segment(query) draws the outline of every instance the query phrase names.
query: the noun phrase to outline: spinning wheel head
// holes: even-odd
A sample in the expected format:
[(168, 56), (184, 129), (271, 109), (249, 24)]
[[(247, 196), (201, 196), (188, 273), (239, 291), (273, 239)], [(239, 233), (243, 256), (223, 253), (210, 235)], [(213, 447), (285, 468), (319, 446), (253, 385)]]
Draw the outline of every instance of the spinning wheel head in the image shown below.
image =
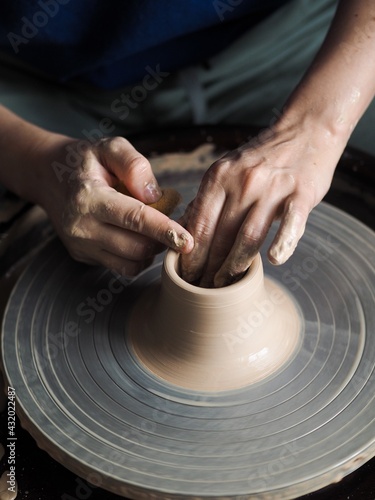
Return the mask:
[(261, 380), (276, 371), (289, 360), (300, 343), (301, 323), (295, 302), (283, 287), (269, 279), (264, 280), (262, 261), (259, 253), (244, 278), (228, 287), (213, 289), (201, 288), (187, 283), (179, 276), (178, 269), (179, 256), (175, 251), (169, 250), (164, 260), (161, 283), (146, 291), (134, 308), (129, 326), (132, 346), (139, 359), (152, 373), (173, 384), (197, 391), (219, 391), (239, 388)]
[[(73, 262), (57, 240), (44, 248), (23, 274), (11, 296), (4, 319), (2, 345), (4, 371), (10, 385), (16, 389), (18, 410), (23, 423), (42, 448), (72, 471), (110, 491), (133, 499), (211, 499), (224, 498), (292, 499), (340, 480), (375, 455), (375, 300), (374, 233), (351, 217), (323, 203), (311, 213), (304, 235), (293, 257), (283, 266), (273, 266), (264, 259), (264, 284), (260, 278), (261, 261), (258, 257), (245, 279), (227, 288), (228, 303), (213, 307), (222, 290), (186, 289), (179, 296), (180, 283), (174, 253), (167, 256), (160, 285), (161, 261), (130, 282), (115, 278), (106, 269), (90, 268)], [(299, 321), (298, 329), (280, 328), (287, 307)], [(215, 330), (204, 330), (195, 322), (209, 310)], [(277, 323), (272, 332), (281, 331), (283, 341), (267, 335), (261, 324)], [(239, 307), (237, 315), (216, 320), (218, 310)], [(277, 361), (265, 366), (262, 348), (272, 351)], [(254, 354), (253, 373), (237, 366)], [(242, 310), (247, 280), (249, 289), (257, 293)], [(272, 290), (282, 291), (286, 301), (276, 305), (278, 294)], [(189, 201), (193, 186), (180, 190)], [(265, 249), (278, 228), (272, 227)], [(194, 305), (194, 314), (185, 314), (186, 307)], [(273, 321), (269, 299), (277, 314)], [(88, 307), (95, 300), (95, 308)]]

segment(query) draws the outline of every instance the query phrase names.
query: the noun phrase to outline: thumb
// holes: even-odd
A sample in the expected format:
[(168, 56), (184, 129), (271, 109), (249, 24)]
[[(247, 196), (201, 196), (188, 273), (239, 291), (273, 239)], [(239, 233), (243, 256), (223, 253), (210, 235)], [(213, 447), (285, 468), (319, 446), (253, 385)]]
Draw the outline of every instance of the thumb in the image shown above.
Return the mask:
[(134, 148), (129, 141), (122, 137), (114, 137), (103, 141), (100, 146), (100, 151), (102, 163), (119, 179), (120, 185), (115, 188), (124, 194), (129, 194), (135, 198), (147, 204), (156, 202), (160, 199), (162, 192), (154, 175), (149, 161)]

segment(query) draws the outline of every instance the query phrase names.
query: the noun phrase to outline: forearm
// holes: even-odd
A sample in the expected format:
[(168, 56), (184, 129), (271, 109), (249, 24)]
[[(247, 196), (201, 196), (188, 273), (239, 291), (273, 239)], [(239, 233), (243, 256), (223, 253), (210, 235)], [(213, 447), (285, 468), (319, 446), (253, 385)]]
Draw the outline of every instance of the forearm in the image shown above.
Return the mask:
[[(52, 154), (52, 149), (59, 143), (68, 142), (69, 138), (42, 129), (22, 119), (4, 107), (0, 105), (0, 183), (13, 192), (22, 198), (35, 202), (39, 202), (38, 191), (37, 187), (41, 184), (45, 183), (46, 178), (53, 174), (52, 167), (50, 172), (46, 172), (46, 155)], [(41, 157), (43, 151), (43, 162)], [(51, 163), (53, 159), (51, 155)]]
[(319, 124), (327, 140), (339, 146), (344, 147), (358, 121), (374, 97), (375, 85), (375, 3), (371, 0), (341, 0), (337, 12), (325, 41), (311, 66), (299, 85), (290, 97), (285, 108), (281, 122), (282, 126), (297, 123), (305, 123), (309, 127)]

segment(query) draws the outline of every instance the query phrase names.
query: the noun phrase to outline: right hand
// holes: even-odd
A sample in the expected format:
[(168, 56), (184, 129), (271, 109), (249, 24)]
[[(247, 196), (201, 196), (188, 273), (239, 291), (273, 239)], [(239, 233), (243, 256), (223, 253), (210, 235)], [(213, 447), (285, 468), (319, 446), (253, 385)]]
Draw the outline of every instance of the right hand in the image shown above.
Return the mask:
[(189, 254), (181, 256), (181, 275), (187, 282), (199, 282), (199, 286), (217, 288), (229, 285), (241, 277), (248, 269), (264, 241), (273, 222), (279, 220), (279, 228), (269, 248), (268, 257), (271, 263), (277, 265), (283, 264), (292, 254), (303, 234), (309, 213), (322, 199), (330, 187), (334, 170), (345, 146), (344, 141), (333, 138), (319, 124), (313, 123), (306, 124), (302, 122), (277, 124), (261, 137), (244, 144), (214, 163), (205, 174), (196, 197), (187, 208), (181, 222), (194, 237), (195, 247)]

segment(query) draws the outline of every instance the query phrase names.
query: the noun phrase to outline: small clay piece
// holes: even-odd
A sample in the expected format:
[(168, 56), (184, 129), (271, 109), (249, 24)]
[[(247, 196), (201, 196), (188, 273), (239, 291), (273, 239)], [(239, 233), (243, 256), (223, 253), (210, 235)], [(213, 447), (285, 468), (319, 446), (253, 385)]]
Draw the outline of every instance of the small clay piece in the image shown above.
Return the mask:
[(180, 202), (181, 202), (182, 198), (179, 192), (172, 188), (162, 188), (162, 196), (159, 201), (148, 205), (153, 208), (159, 211), (166, 215), (171, 215)]
[[(149, 206), (168, 216), (171, 215), (180, 202), (181, 202), (182, 198), (179, 192), (172, 188), (162, 188), (162, 196), (157, 202), (149, 204)], [(131, 195), (122, 181), (114, 187), (119, 192), (127, 196), (131, 196)]]

